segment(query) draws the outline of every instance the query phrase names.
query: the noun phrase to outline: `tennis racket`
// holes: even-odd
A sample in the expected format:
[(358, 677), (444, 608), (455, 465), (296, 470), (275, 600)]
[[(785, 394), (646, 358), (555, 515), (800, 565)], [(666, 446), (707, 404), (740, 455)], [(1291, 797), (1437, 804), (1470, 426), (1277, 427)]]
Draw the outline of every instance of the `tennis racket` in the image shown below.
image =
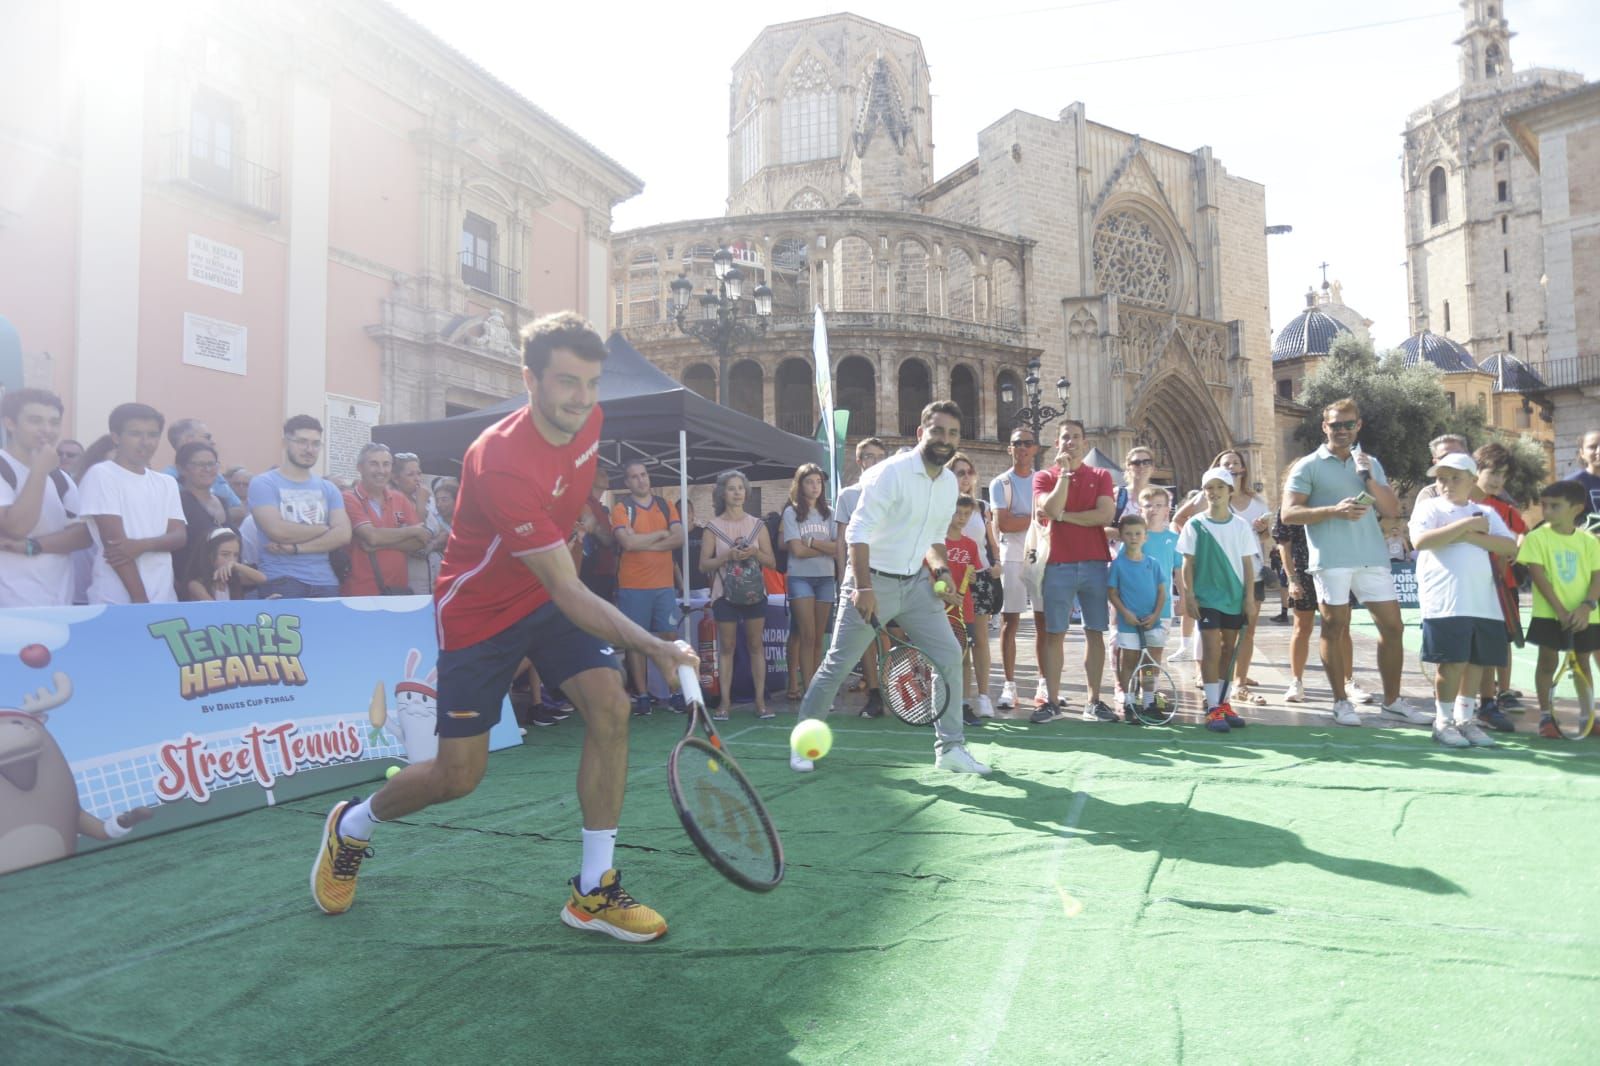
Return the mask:
[(956, 604), (946, 606), (946, 614), (958, 643), (963, 648), (968, 648), (971, 642), (963, 616), (965, 596), (976, 567), (970, 564), (964, 572), (958, 592), (961, 598)]
[(1563, 633), (1562, 657), (1552, 681), (1550, 693), (1550, 709), (1557, 728), (1563, 737), (1570, 740), (1581, 740), (1588, 736), (1594, 724), (1593, 684), (1584, 661), (1587, 656), (1573, 649), (1573, 633), (1568, 630)]
[(875, 616), (869, 620), (880, 637), (876, 644), (880, 689), (884, 703), (895, 716), (907, 724), (917, 726), (931, 725), (939, 716), (948, 702), (950, 691), (949, 685), (928, 657), (913, 644), (887, 631)]
[(1178, 698), (1176, 686), (1168, 672), (1152, 655), (1146, 641), (1147, 630), (1141, 626), (1138, 631), (1140, 640), (1140, 655), (1130, 679), (1126, 695), (1133, 703), (1135, 713), (1140, 723), (1148, 725), (1167, 725), (1176, 714)]
[(781, 882), (786, 871), (781, 840), (759, 795), (723, 745), (707, 712), (698, 677), (692, 667), (680, 666), (677, 672), (688, 712), (688, 729), (669, 754), (668, 781), (670, 797), (688, 836), (710, 865), (739, 887), (756, 892), (768, 892)]

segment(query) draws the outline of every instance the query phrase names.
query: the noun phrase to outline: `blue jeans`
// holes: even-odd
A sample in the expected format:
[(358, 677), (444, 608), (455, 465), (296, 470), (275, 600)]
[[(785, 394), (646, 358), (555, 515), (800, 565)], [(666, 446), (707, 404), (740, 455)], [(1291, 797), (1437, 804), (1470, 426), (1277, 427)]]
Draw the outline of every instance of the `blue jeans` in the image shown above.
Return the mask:
[(1108, 590), (1109, 563), (1098, 561), (1048, 564), (1042, 584), (1046, 633), (1065, 633), (1068, 629), (1074, 598), (1081, 609), (1084, 629), (1105, 633), (1109, 625)]
[(332, 598), (340, 596), (339, 585), (313, 585), (291, 577), (280, 577), (267, 580), (259, 589), (259, 595), (262, 599), (274, 596), (285, 598)]

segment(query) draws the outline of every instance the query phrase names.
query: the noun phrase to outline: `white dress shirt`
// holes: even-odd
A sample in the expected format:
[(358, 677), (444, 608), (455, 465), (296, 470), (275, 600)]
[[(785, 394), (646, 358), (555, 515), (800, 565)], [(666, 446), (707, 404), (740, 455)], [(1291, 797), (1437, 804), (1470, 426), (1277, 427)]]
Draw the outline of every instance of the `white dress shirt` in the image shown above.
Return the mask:
[(861, 494), (846, 530), (847, 544), (869, 544), (871, 569), (907, 577), (919, 570), (931, 545), (944, 543), (960, 492), (953, 472), (941, 467), (936, 478), (930, 478), (920, 452), (912, 451), (881, 461), (868, 470), (861, 480)]

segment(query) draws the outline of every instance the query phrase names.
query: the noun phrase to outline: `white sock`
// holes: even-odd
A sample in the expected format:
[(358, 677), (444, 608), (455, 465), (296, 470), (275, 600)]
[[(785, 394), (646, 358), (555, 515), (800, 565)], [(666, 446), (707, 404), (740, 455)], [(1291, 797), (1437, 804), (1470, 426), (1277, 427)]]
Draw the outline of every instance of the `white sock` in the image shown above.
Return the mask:
[(1445, 725), (1451, 723), (1451, 702), (1447, 700), (1436, 700), (1436, 725)]
[(1472, 697), (1457, 696), (1454, 705), (1455, 724), (1459, 725), (1469, 721), (1476, 715), (1476, 700)]
[(344, 810), (336, 827), (339, 834), (346, 837), (362, 840), (370, 840), (374, 829), (381, 822), (371, 810), (371, 796)]
[(1221, 698), (1222, 682), (1208, 682), (1204, 683), (1204, 691), (1206, 700), (1206, 704), (1208, 709), (1214, 708), (1220, 704)]
[(614, 846), (617, 833), (617, 828), (594, 830), (584, 828), (582, 832), (582, 863), (579, 878), (579, 892), (586, 894), (592, 892), (599, 884), (604, 873), (613, 867)]

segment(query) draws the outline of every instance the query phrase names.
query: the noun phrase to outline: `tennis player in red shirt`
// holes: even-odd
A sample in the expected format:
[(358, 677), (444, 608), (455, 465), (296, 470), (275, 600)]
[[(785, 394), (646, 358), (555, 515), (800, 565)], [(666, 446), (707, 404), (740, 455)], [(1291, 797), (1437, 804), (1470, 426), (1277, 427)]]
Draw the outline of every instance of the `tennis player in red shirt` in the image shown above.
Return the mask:
[(582, 316), (563, 311), (534, 321), (525, 335), (523, 380), (531, 403), (487, 429), (465, 453), (456, 514), (434, 591), (439, 648), (437, 689), (439, 750), (437, 758), (408, 766), (368, 799), (340, 802), (329, 812), (311, 877), (314, 899), (324, 913), (341, 914), (353, 904), (357, 874), (377, 825), (471, 793), (485, 774), (489, 731), (499, 719), (505, 694), (521, 658), (528, 657), (546, 684), (561, 688), (587, 725), (576, 786), (583, 816), (582, 862), (560, 917), (568, 925), (633, 942), (652, 941), (667, 932), (664, 919), (623, 890), (612, 860), (626, 777), (630, 710), (616, 653), (625, 648), (643, 652), (671, 679), (680, 665), (699, 666), (689, 646), (658, 639), (583, 586), (566, 545), (594, 481), (602, 416), (596, 402), (606, 347)]

